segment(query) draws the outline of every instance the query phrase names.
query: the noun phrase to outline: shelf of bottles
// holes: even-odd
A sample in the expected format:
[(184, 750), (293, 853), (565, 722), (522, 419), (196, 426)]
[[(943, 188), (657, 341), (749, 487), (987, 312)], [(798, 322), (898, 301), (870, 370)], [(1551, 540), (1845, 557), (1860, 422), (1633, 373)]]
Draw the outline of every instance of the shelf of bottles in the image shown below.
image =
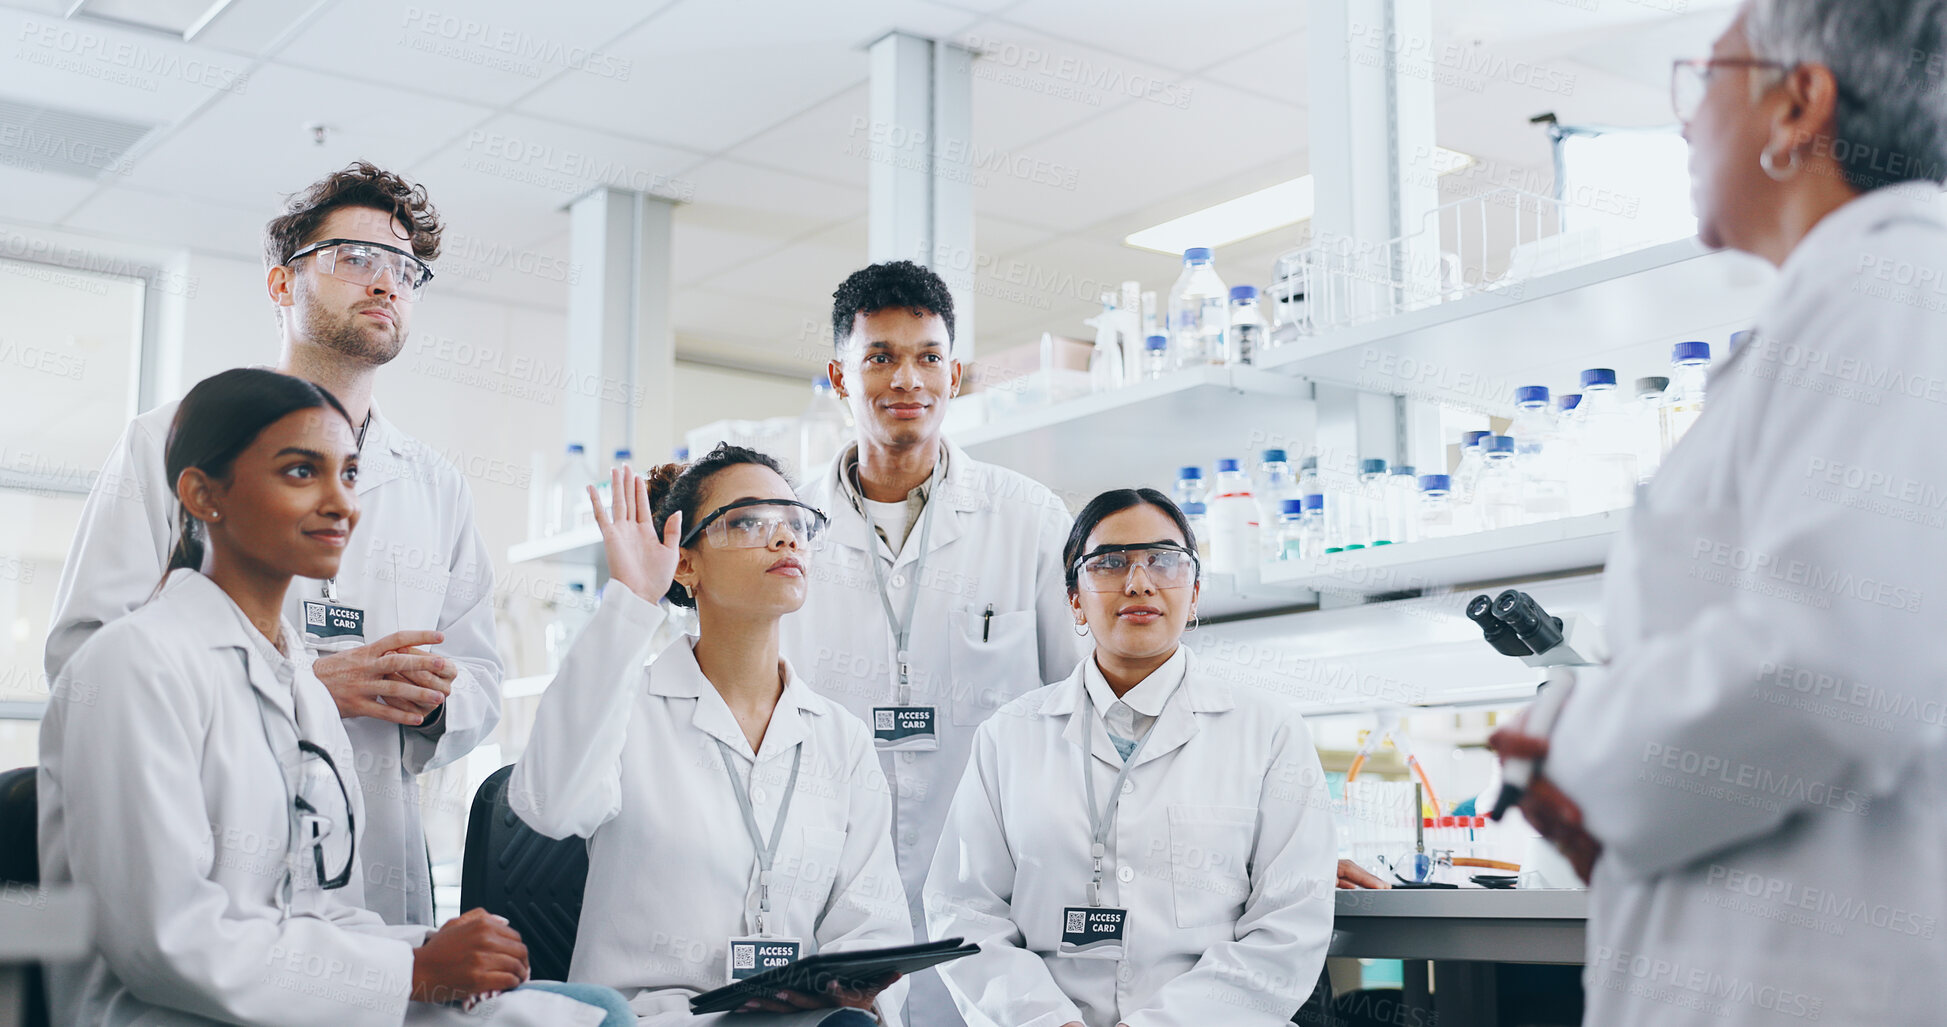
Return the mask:
[(1303, 588), (1324, 594), (1364, 596), (1423, 591), (1468, 584), (1518, 579), (1599, 567), (1606, 562), (1608, 551), (1626, 518), (1626, 508), (1504, 527), (1465, 535), (1428, 539), (1267, 563), (1259, 574), (1265, 587)]

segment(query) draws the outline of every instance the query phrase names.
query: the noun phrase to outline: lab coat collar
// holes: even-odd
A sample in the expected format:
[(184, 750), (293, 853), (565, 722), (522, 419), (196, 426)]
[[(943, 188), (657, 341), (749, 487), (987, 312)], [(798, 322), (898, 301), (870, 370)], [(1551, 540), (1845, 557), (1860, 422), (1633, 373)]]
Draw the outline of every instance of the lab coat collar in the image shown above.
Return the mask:
[(1119, 701), (1141, 715), (1154, 718), (1160, 716), (1170, 698), (1183, 681), (1190, 651), (1180, 645), (1169, 659), (1123, 696), (1117, 697), (1094, 659), (1082, 661), (1086, 691), (1095, 706), (1097, 715), (1106, 717), (1108, 710)]
[[(1139, 766), (1159, 758), (1186, 744), (1198, 732), (1197, 715), (1221, 713), (1235, 708), (1230, 686), (1200, 672), (1194, 653), (1179, 645), (1178, 655), (1183, 658), (1183, 683), (1171, 692), (1157, 718), (1152, 734), (1133, 764)], [(1085, 675), (1094, 658), (1092, 654), (1063, 681), (1051, 686), (1051, 693), (1041, 709), (1041, 716), (1067, 716), (1063, 736), (1071, 745), (1082, 746), (1080, 704), (1088, 701)], [(1088, 751), (1111, 766), (1120, 767), (1123, 761), (1107, 735), (1101, 716), (1092, 716)]]
[(417, 449), (424, 449), (424, 444), (406, 435), (382, 414), (378, 402), (374, 399), (371, 408), (371, 421), (360, 453), (359, 476), (355, 491), (360, 496), (385, 483), (408, 476)]
[[(920, 517), (935, 517), (927, 549), (929, 554), (958, 538), (964, 531), (961, 514), (985, 509), (988, 501), (987, 472), (949, 439), (942, 439), (947, 464), (945, 478), (928, 498)], [(824, 511), (832, 521), (827, 538), (862, 553), (873, 553), (894, 561), (895, 568), (919, 557), (917, 541), (923, 528), (917, 519), (908, 529), (907, 543), (896, 557), (850, 500), (850, 483), (844, 480), (845, 467), (858, 444), (854, 441), (843, 450), (826, 470), (826, 491), (831, 509)]]
[[(672, 644), (652, 665), (649, 672), (649, 693), (656, 696), (696, 699), (692, 723), (706, 734), (721, 741), (754, 763), (758, 760), (725, 700), (702, 672), (694, 656), (695, 637), (686, 636), (677, 644)], [(786, 682), (762, 741), (764, 759), (770, 759), (809, 738), (809, 728), (803, 715), (824, 715), (829, 709), (827, 702), (808, 687), (787, 660), (780, 660)]]
[[(296, 717), (293, 676), (298, 670), (297, 661), (280, 653), (256, 628), (240, 608), (222, 588), (203, 573), (180, 568), (170, 574), (163, 591), (180, 593), (176, 600), (184, 603), (194, 624), (213, 626), (211, 650), (235, 650), (240, 653), (251, 685), (264, 699), (295, 723)], [(288, 647), (296, 646), (297, 634), (280, 618), (279, 628)]]

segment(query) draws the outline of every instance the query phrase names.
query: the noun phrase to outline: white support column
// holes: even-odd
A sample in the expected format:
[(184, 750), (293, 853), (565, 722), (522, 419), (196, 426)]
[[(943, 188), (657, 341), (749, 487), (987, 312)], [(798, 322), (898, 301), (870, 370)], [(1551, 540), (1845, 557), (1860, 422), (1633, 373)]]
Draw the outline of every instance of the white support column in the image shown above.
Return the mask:
[(950, 269), (975, 267), (973, 244), (971, 105), (973, 52), (963, 47), (895, 31), (871, 44), (868, 253), (871, 263), (903, 258), (940, 271), (953, 295), (956, 316), (955, 355), (964, 362), (974, 356), (972, 278)]
[(584, 443), (596, 467), (606, 469), (613, 449), (628, 445), (642, 465), (666, 461), (676, 441), (673, 421), (674, 336), (671, 325), (673, 201), (637, 192), (601, 187), (570, 204), (571, 260), (580, 273), (570, 290), (566, 362), (569, 370), (563, 413), (568, 440)]

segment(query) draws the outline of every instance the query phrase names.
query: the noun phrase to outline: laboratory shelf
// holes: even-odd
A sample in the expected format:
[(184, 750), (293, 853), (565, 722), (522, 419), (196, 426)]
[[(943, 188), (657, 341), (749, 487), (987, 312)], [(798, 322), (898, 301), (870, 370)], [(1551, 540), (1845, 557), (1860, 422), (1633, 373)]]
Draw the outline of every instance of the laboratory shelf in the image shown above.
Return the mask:
[(598, 526), (590, 524), (558, 534), (511, 545), (507, 553), (508, 563), (516, 565), (532, 562), (548, 562), (574, 564), (595, 564), (603, 558), (603, 545)]
[(1261, 355), (1259, 368), (1342, 386), (1503, 413), (1513, 410), (1513, 389), (1526, 384), (1572, 385), (1583, 367), (1614, 367), (1624, 379), (1667, 372), (1671, 344), (1693, 338), (1710, 342), (1719, 356), (1731, 332), (1750, 327), (1775, 273), (1758, 259), (1728, 251), (1708, 251), (1693, 238), (1653, 246), (1430, 307), (1295, 341)]
[(1301, 588), (1330, 594), (1367, 596), (1536, 577), (1601, 567), (1629, 511), (1615, 510), (1456, 536), (1267, 564), (1260, 575), (1264, 589)]
[(1272, 445), (1298, 449), (1310, 442), (1314, 421), (1308, 383), (1251, 367), (1210, 366), (1184, 369), (1156, 379), (1043, 407), (1013, 411), (987, 423), (953, 432), (951, 437), (975, 458), (1015, 470), (1056, 491), (1072, 511), (1107, 489), (1146, 485), (1168, 489), (1179, 467), (1192, 464), (1211, 468), (1217, 458), (1232, 456), (1254, 464), (1259, 451)]
[(1457, 889), (1337, 891), (1331, 955), (1367, 958), (1580, 964), (1584, 959), (1588, 892), (1580, 890)]

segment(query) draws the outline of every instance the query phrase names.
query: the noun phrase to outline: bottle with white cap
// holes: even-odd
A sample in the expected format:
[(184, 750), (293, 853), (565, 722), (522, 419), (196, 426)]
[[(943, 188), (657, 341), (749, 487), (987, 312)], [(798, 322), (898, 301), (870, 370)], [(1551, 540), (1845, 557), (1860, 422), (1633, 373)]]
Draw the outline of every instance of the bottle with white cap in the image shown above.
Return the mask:
[(1662, 440), (1664, 453), (1668, 453), (1702, 413), (1705, 397), (1705, 384), (1712, 353), (1707, 342), (1696, 341), (1679, 343), (1673, 348), (1670, 381), (1662, 411)]
[(1217, 465), (1216, 493), (1209, 503), (1210, 554), (1207, 569), (1217, 573), (1239, 574), (1256, 567), (1258, 562), (1258, 540), (1260, 512), (1248, 476), (1237, 459), (1220, 459)]

